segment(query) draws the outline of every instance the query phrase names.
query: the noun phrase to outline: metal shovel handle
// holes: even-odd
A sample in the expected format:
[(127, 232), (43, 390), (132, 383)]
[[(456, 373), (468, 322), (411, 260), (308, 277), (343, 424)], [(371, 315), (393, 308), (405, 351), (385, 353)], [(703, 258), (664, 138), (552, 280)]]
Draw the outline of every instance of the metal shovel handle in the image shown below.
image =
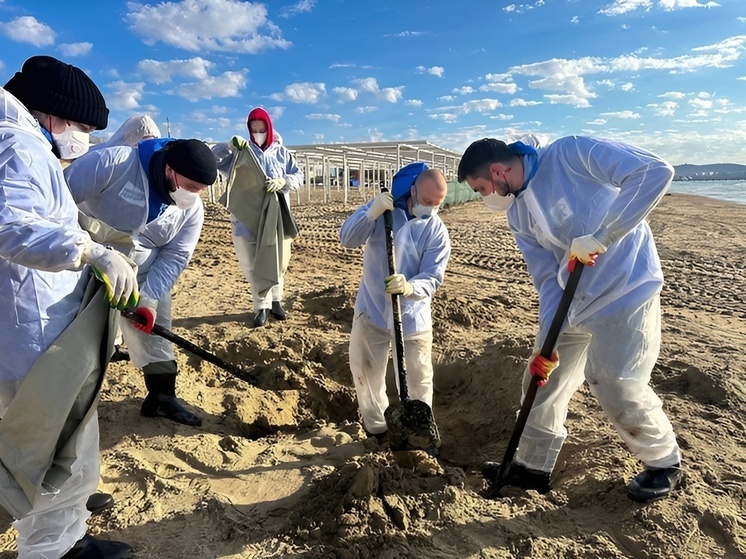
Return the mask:
[[(257, 382), (256, 376), (245, 370), (221, 359), (215, 355), (157, 324), (153, 326), (152, 333), (162, 337), (201, 358), (231, 373), (242, 380), (256, 386)], [(142, 324), (144, 322), (142, 318), (130, 310), (121, 310), (121, 315), (134, 322)]]
[[(402, 402), (409, 402), (409, 397), (406, 376), (404, 347), (401, 314), (400, 294), (391, 294), (392, 307), (393, 311), (394, 345), (394, 352), (397, 364), (400, 398)], [(386, 246), (388, 262), (389, 275), (396, 274), (394, 246), (393, 215), (389, 209), (383, 212), (385, 232)], [(388, 192), (387, 188), (383, 187), (381, 192)]]
[[(538, 388), (538, 379), (532, 377), (502, 461), (497, 476), (489, 488), (489, 492), (494, 495), (504, 485), (522, 434), (528, 419)], [(580, 261), (575, 261), (574, 267), (569, 275), (567, 283), (540, 352), (544, 358), (550, 359), (571, 305), (584, 266)]]

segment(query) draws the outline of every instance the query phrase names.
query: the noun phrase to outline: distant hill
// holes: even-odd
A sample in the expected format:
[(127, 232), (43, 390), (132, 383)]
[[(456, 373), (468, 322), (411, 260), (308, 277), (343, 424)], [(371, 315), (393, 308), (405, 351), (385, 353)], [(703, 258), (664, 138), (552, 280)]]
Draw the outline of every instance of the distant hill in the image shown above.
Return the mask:
[(700, 180), (746, 180), (746, 165), (724, 163), (722, 164), (696, 165), (692, 164), (686, 164), (674, 166), (675, 173), (673, 181)]

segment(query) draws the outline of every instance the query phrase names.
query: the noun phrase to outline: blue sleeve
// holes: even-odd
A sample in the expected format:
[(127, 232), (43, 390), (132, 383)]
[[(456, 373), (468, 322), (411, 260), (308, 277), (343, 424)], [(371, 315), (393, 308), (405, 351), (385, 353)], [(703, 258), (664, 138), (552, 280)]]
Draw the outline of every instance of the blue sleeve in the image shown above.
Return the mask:
[(286, 180), (286, 186), (282, 189), (286, 192), (299, 190), (303, 182), (304, 177), (303, 173), (297, 164), (296, 160), (290, 151), (283, 147), (285, 158), (285, 170), (284, 177)]
[(441, 222), (440, 226), (432, 233), (423, 252), (418, 273), (407, 280), (413, 286), (413, 292), (409, 299), (420, 299), (431, 298), (442, 283), (451, 251), (451, 246), (449, 234), (445, 225)]

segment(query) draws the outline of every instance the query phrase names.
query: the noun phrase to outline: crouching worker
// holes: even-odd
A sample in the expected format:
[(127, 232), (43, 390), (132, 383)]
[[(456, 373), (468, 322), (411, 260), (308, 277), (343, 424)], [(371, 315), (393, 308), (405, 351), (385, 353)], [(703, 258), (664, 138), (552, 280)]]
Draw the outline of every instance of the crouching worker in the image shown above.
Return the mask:
[(118, 146), (93, 151), (78, 159), (64, 171), (74, 199), (82, 211), (113, 229), (131, 235), (134, 246), (129, 255), (139, 266), (140, 304), (134, 311), (144, 323), (134, 324), (128, 320), (121, 320), (122, 333), (133, 364), (143, 369), (148, 393), (141, 407), (141, 415), (148, 417), (161, 416), (185, 425), (200, 426), (201, 419), (186, 408), (176, 397), (175, 387), (178, 370), (171, 342), (151, 333), (154, 324), (171, 329), (171, 290), (190, 260), (199, 239), (204, 219), (204, 210), (200, 195), (217, 177), (217, 168), (214, 156), (205, 143), (197, 139), (181, 140), (162, 138), (141, 141), (136, 147)]
[[(393, 332), (393, 314), (391, 294), (400, 294), (405, 361), (410, 399), (423, 401), (432, 408), (433, 391), (431, 299), (443, 280), (451, 249), (449, 234), (437, 212), (447, 193), (447, 184), (441, 172), (419, 164), (411, 164), (397, 173), (391, 193), (383, 192), (357, 210), (345, 220), (340, 231), (340, 241), (346, 247), (351, 248), (365, 245), (362, 277), (356, 300), (349, 347), (350, 366), (365, 432), (380, 439), (387, 429), (384, 413), (389, 404), (386, 389), (386, 373)], [(390, 277), (383, 214), (387, 210), (392, 212), (397, 273)], [(420, 174), (407, 174), (408, 169), (416, 169)]]
[[(85, 505), (99, 482), (98, 394), (113, 344), (113, 318), (102, 292), (106, 291), (109, 304), (122, 308), (137, 301), (137, 286), (134, 266), (120, 254), (95, 242), (78, 224), (78, 210), (65, 182), (59, 159), (74, 159), (87, 151), (89, 131), (106, 128), (109, 114), (101, 92), (82, 70), (47, 56), (33, 56), (0, 90), (0, 333), (0, 503), (16, 520), (18, 559), (125, 559), (133, 551), (127, 543), (103, 540), (86, 534), (90, 513)], [(105, 282), (106, 288), (98, 288), (92, 279), (92, 271)]]

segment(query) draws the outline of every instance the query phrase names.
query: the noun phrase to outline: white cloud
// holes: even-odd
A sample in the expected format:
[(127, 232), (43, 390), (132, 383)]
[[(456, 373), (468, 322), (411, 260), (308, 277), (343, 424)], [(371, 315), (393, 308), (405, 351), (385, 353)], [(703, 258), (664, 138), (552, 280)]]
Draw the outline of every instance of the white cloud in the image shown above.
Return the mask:
[(708, 109), (712, 108), (713, 102), (710, 100), (703, 98), (695, 98), (689, 100), (688, 103), (691, 106), (697, 109)]
[(462, 104), (462, 110), (464, 113), (477, 112), (481, 113), (493, 111), (498, 107), (503, 106), (498, 99), (482, 99), (480, 100), (474, 100), (468, 101)]
[(423, 32), (415, 31), (403, 31), (398, 33), (390, 35), (384, 35), (387, 37), (404, 37), (419, 36), (424, 34)]
[(285, 87), (283, 94), (273, 94), (271, 97), (275, 99), (286, 99), (295, 103), (300, 103), (315, 104), (326, 95), (326, 87), (324, 83), (304, 82), (290, 84)]
[(502, 93), (509, 94), (514, 94), (517, 90), (517, 85), (514, 83), (507, 83), (491, 82), (486, 84), (479, 86), (479, 91), (488, 92)]
[(444, 78), (444, 68), (439, 66), (433, 66), (428, 68), (420, 65), (416, 69), (420, 74), (427, 73), (435, 76), (440, 78)]
[(521, 107), (532, 106), (540, 105), (543, 103), (539, 101), (530, 101), (520, 98), (512, 99), (509, 104), (511, 106), (523, 106)]
[(384, 88), (380, 88), (375, 78), (370, 77), (354, 80), (358, 85), (360, 91), (371, 93), (384, 100), (391, 103), (395, 103), (401, 100), (403, 94), (404, 86)]
[(606, 124), (607, 123), (607, 119), (595, 119), (587, 123), (588, 125), (597, 126), (602, 126)]
[(470, 86), (464, 86), (462, 87), (453, 89), (452, 92), (455, 93), (462, 95), (466, 95), (470, 94), (474, 92), (474, 89)]
[(455, 98), (455, 96), (451, 95), (444, 95), (446, 96), (441, 96), (436, 99), (440, 102), (450, 102), (454, 100)]
[(57, 34), (47, 25), (37, 20), (31, 16), (21, 16), (8, 22), (0, 23), (0, 31), (10, 39), (17, 42), (27, 43), (37, 47), (53, 45)]
[(457, 121), (457, 115), (452, 113), (434, 113), (429, 115), (428, 114), (429, 118), (437, 120), (442, 120), (447, 123), (453, 123)]
[(612, 117), (624, 119), (638, 119), (641, 115), (632, 111), (628, 110), (623, 111), (607, 112), (600, 113), (600, 116), (608, 117)]
[(378, 110), (378, 107), (372, 106), (360, 106), (362, 107), (356, 107), (355, 112), (361, 114), (367, 114), (372, 112)]
[(662, 94), (657, 97), (668, 99), (683, 99), (686, 95), (682, 92), (671, 91)]
[(291, 6), (285, 8), (280, 12), (280, 16), (285, 18), (289, 18), (303, 13), (310, 13), (313, 9), (316, 3), (316, 0), (300, 0)]
[(549, 94), (544, 97), (552, 104), (567, 104), (575, 106), (579, 108), (585, 108), (590, 107), (590, 104), (586, 98), (579, 97), (575, 95), (567, 95)]
[(395, 103), (401, 100), (403, 93), (404, 86), (400, 86), (398, 87), (394, 87), (384, 88), (380, 90), (379, 95), (382, 99), (390, 103)]
[(106, 99), (107, 105), (110, 109), (121, 110), (127, 110), (139, 107), (140, 101), (142, 98), (145, 85), (143, 82), (129, 83), (120, 80), (108, 84), (108, 89), (112, 92), (106, 94)]
[(658, 116), (667, 117), (671, 117), (675, 116), (676, 109), (678, 108), (678, 104), (674, 101), (666, 101), (659, 104), (649, 104), (648, 107), (653, 111), (654, 115)]
[(634, 85), (630, 82), (629, 82), (622, 84), (620, 87), (621, 90), (626, 92), (630, 91), (634, 91)]
[(337, 122), (341, 119), (341, 115), (337, 114), (323, 113), (312, 113), (305, 116), (305, 118), (312, 120), (328, 120), (332, 122)]
[(65, 57), (75, 57), (88, 55), (92, 51), (93, 44), (88, 42), (80, 42), (78, 43), (65, 43), (60, 45), (60, 49), (62, 53)]
[(169, 82), (175, 77), (181, 77), (201, 80), (209, 78), (209, 69), (213, 66), (212, 62), (199, 57), (189, 59), (173, 60), (162, 62), (150, 59), (146, 59), (139, 62), (136, 69), (143, 74), (151, 81), (157, 84), (161, 84)]
[(196, 82), (179, 84), (177, 89), (166, 91), (166, 93), (177, 95), (190, 101), (195, 102), (201, 99), (207, 99), (239, 96), (241, 91), (245, 86), (247, 82), (245, 69), (237, 72), (228, 72), (215, 76), (211, 76)]
[(340, 102), (353, 101), (357, 99), (358, 94), (357, 90), (353, 88), (343, 87), (336, 87), (331, 90), (339, 97)]
[(195, 52), (216, 51), (253, 54), (268, 49), (289, 47), (292, 43), (282, 38), (280, 29), (267, 18), (267, 9), (264, 4), (230, 0), (186, 0), (182, 2), (162, 2), (155, 5), (148, 5), (131, 2), (127, 4), (128, 12), (125, 17), (131, 31), (140, 36), (145, 44), (154, 45), (159, 41), (182, 49)]
[[(653, 0), (614, 0), (612, 4), (597, 13), (609, 16), (616, 16), (621, 15), (638, 10), (650, 11), (654, 6)], [(673, 11), (678, 9), (693, 8), (711, 8), (718, 7), (721, 5), (712, 1), (688, 0), (658, 0), (657, 6), (665, 11)]]
[(410, 99), (405, 101), (404, 100), (404, 104), (408, 106), (421, 107), (422, 107), (423, 103), (423, 101), (418, 99)]

